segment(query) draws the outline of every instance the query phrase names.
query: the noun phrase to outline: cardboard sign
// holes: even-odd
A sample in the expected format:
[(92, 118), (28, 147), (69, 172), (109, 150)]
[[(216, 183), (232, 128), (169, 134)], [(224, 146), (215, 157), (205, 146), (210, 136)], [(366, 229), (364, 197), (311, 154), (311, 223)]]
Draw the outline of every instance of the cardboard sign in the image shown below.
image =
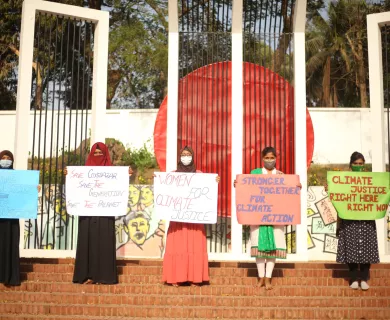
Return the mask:
[(128, 167), (104, 166), (70, 166), (68, 169), (68, 174), (66, 178), (66, 206), (68, 214), (79, 216), (121, 216), (127, 214), (127, 209), (129, 189), (129, 180)]
[(6, 170), (0, 170), (0, 218), (15, 219), (34, 219), (37, 217), (38, 205), (38, 195), (39, 171), (33, 170)]
[(155, 211), (161, 219), (165, 220), (190, 223), (213, 224), (217, 222), (218, 185), (216, 181), (217, 174), (189, 173), (178, 173), (174, 172), (168, 173), (156, 172), (154, 180), (154, 199)]
[(293, 225), (300, 224), (301, 211), (300, 198), (300, 188), (296, 186), (299, 184), (299, 176), (295, 175), (278, 175), (247, 174), (245, 175), (237, 175), (236, 194), (236, 208), (238, 223), (246, 225)]
[(390, 173), (356, 172), (328, 172), (327, 177), (328, 184), (329, 198), (336, 209), (340, 218), (348, 220), (374, 220), (384, 218), (390, 201)]

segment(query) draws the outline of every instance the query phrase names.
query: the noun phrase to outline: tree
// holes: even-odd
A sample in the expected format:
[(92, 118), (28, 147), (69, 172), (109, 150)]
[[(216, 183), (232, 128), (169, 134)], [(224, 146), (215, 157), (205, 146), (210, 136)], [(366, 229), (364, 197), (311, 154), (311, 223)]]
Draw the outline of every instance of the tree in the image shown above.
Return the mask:
[(342, 106), (353, 106), (368, 107), (368, 73), (366, 15), (384, 10), (382, 5), (368, 3), (363, 0), (341, 0), (328, 3), (327, 19), (319, 15), (312, 20), (307, 29), (307, 41), (306, 45), (307, 53), (307, 73), (308, 105), (327, 106), (333, 107)]

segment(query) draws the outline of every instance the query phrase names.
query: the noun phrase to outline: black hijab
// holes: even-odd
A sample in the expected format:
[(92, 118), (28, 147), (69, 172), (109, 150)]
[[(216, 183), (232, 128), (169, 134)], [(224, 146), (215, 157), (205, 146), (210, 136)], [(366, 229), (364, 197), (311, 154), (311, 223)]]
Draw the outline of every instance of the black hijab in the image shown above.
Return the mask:
[(2, 168), (0, 165), (0, 169), (13, 169), (14, 161), (14, 157), (12, 153), (8, 150), (2, 150), (4, 151), (0, 152), (0, 159), (1, 161), (2, 157), (6, 155), (10, 157), (12, 161), (12, 165), (8, 168)]
[[(191, 147), (186, 146), (180, 151), (179, 160), (177, 166), (177, 172), (196, 172), (196, 167), (194, 161), (194, 152)], [(191, 153), (192, 157), (192, 160), (190, 164), (186, 166), (181, 162), (181, 155), (185, 150)]]

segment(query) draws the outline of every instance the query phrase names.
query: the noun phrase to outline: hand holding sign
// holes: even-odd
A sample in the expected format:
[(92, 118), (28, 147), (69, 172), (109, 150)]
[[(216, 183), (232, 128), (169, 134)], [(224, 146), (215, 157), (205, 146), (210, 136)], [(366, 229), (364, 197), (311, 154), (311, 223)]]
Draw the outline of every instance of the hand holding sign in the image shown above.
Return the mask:
[(300, 224), (300, 196), (299, 177), (295, 175), (252, 175), (238, 175), (236, 181), (236, 201), (237, 219), (240, 224), (253, 225), (279, 225)]
[(327, 177), (329, 189), (329, 198), (336, 209), (340, 218), (348, 220), (371, 220), (380, 219), (385, 216), (390, 200), (390, 184), (389, 173), (352, 172), (328, 172)]
[(154, 200), (155, 206), (155, 210), (161, 219), (166, 220), (190, 223), (215, 224), (217, 220), (217, 209), (218, 189), (217, 178), (216, 174), (190, 173), (167, 173), (159, 172), (155, 174), (154, 184), (155, 196)]

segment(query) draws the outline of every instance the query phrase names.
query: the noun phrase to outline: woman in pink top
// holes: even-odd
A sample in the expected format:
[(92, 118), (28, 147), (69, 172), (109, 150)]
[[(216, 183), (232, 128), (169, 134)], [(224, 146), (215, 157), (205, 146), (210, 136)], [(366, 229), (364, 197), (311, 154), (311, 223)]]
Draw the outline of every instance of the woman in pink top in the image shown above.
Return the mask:
[[(209, 281), (208, 262), (208, 258), (206, 242), (206, 234), (204, 224), (197, 224), (177, 222), (170, 222), (167, 236), (165, 253), (163, 261), (163, 281), (174, 286), (184, 283), (190, 283), (193, 285), (199, 285), (205, 282)], [(186, 146), (181, 150), (180, 159), (178, 163), (176, 172), (196, 173), (202, 173), (197, 170), (193, 159), (194, 153), (190, 147)], [(220, 177), (217, 177), (217, 182), (220, 182)]]

